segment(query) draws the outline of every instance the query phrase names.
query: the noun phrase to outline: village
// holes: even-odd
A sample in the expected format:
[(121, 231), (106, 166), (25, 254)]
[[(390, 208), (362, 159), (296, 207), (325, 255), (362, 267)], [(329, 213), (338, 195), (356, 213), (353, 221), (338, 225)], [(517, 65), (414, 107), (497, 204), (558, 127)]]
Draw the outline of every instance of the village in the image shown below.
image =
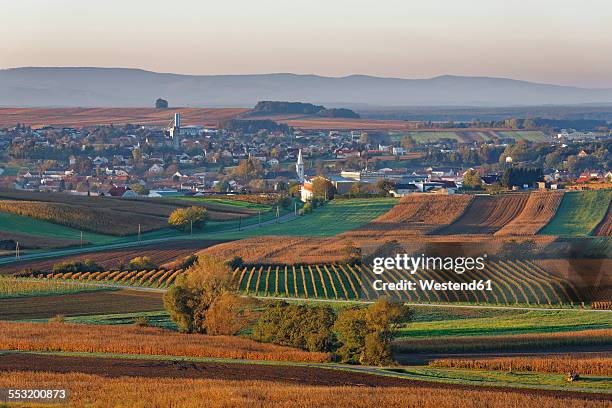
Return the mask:
[[(611, 159), (606, 146), (612, 140), (609, 131), (577, 131), (570, 129), (542, 132), (534, 140), (503, 138), (503, 132), (490, 133), (484, 138), (449, 138), (449, 131), (405, 134), (389, 131), (310, 129), (293, 128), (270, 120), (236, 119), (214, 126), (182, 125), (180, 114), (167, 112), (171, 120), (168, 126), (120, 125), (103, 125), (91, 127), (29, 126), (18, 125), (0, 130), (0, 187), (20, 190), (62, 192), (67, 194), (132, 198), (140, 196), (158, 197), (199, 195), (290, 192), (306, 201), (313, 198), (313, 181), (318, 178), (329, 184), (329, 194), (353, 196), (388, 195), (399, 197), (416, 192), (453, 194), (458, 191), (513, 189), (584, 189), (609, 188), (612, 180)], [(512, 173), (525, 168), (538, 170), (527, 177), (508, 177)], [(445, 131), (449, 124), (440, 122), (439, 127)]]

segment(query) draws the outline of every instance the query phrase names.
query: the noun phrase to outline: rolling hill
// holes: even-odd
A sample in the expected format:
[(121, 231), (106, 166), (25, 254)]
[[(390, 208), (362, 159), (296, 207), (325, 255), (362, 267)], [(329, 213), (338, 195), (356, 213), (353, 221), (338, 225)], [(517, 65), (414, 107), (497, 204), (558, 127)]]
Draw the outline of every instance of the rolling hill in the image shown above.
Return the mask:
[(77, 107), (106, 106), (131, 107), (151, 106), (157, 97), (167, 98), (172, 106), (206, 106), (249, 107), (261, 100), (299, 101), (321, 104), (331, 107), (364, 105), (377, 106), (416, 106), (453, 105), (490, 106), (601, 103), (612, 102), (612, 89), (591, 89), (536, 83), (503, 78), (446, 76), (424, 79), (385, 78), (361, 75), (330, 77), (284, 73), (249, 75), (185, 75), (152, 72), (138, 69), (70, 67), (31, 67), (0, 70), (0, 106), (66, 106)]

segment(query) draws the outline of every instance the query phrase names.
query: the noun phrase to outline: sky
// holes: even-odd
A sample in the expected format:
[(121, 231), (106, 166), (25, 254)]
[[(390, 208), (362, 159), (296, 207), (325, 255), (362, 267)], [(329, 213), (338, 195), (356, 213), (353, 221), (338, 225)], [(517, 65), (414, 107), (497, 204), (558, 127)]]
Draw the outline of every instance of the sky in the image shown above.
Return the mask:
[(586, 87), (612, 87), (612, 1), (606, 0), (375, 0), (310, 0), (306, 1), (276, 0), (168, 0), (164, 1), (150, 0), (21, 0), (2, 2), (2, 21), (0, 25), (0, 68), (27, 66), (85, 66), (141, 68), (154, 71), (193, 74), (238, 74), (286, 72), (338, 76), (356, 74), (408, 78), (428, 78), (440, 75), (490, 76)]

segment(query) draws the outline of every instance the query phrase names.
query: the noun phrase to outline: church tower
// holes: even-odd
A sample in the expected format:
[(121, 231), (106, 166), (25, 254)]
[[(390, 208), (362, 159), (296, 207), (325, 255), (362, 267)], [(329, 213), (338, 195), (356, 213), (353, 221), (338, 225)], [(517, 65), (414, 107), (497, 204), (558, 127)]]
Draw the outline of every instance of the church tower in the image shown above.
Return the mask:
[(299, 183), (302, 184), (304, 181), (304, 164), (302, 155), (302, 151), (300, 148), (298, 155), (298, 157), (296, 165), (296, 171)]

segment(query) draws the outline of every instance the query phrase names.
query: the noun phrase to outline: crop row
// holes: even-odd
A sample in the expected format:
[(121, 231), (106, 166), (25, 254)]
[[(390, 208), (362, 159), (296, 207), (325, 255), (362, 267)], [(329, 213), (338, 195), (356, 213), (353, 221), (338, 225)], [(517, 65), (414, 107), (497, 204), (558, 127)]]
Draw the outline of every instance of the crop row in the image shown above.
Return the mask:
[(178, 275), (185, 271), (181, 269), (174, 270), (170, 269), (157, 269), (159, 270), (129, 271), (115, 271), (93, 272), (81, 272), (53, 273), (36, 276), (51, 279), (74, 281), (108, 283), (119, 285), (152, 287), (157, 288), (166, 288), (172, 285)]
[[(520, 304), (533, 305), (555, 305), (580, 303), (584, 301), (584, 294), (568, 281), (551, 275), (533, 263), (519, 260), (499, 261), (487, 262), (484, 270), (474, 270), (459, 274), (443, 270), (421, 269), (413, 275), (394, 269), (387, 270), (381, 275), (375, 274), (370, 267), (362, 265), (338, 264), (327, 264), (288, 266), (252, 265), (234, 270), (234, 276), (242, 293), (249, 295), (267, 297), (284, 297), (310, 299), (346, 300), (371, 300), (381, 296), (389, 296), (398, 300), (419, 303), (466, 303), (512, 305)], [(449, 290), (421, 289), (419, 281), (452, 282), (465, 283), (490, 280), (492, 288), (480, 287), (475, 290)], [(414, 282), (414, 290), (375, 291), (373, 283), (376, 279), (388, 283), (407, 281)]]

